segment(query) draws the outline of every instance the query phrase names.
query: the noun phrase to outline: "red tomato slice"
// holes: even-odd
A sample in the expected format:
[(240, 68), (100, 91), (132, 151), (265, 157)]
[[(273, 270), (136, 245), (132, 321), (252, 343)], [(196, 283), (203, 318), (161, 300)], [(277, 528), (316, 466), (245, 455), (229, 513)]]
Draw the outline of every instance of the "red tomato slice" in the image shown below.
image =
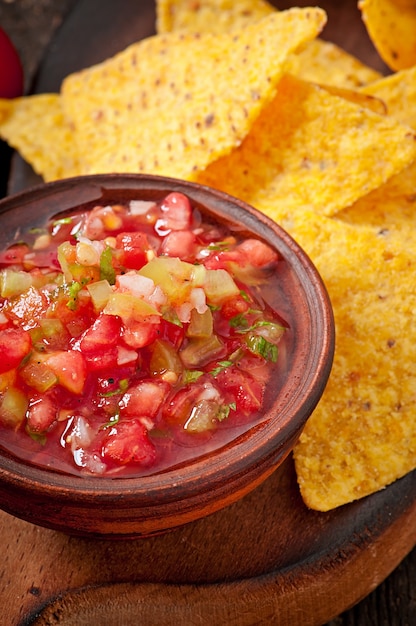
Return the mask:
[(127, 421), (121, 422), (111, 427), (109, 433), (103, 442), (102, 453), (104, 460), (110, 460), (117, 464), (124, 465), (129, 463), (133, 463), (145, 466), (150, 466), (155, 462), (156, 455), (154, 446), (148, 437), (147, 430), (139, 420), (134, 419)]
[(87, 373), (85, 360), (82, 354), (77, 351), (70, 350), (53, 353), (44, 360), (47, 365), (54, 373), (58, 379), (59, 384), (74, 394), (81, 394), (83, 390)]
[(0, 97), (5, 98), (15, 98), (21, 96), (23, 92), (23, 71), (21, 62), (18, 54), (11, 41), (4, 31), (0, 27)]
[(32, 345), (30, 333), (22, 329), (8, 328), (0, 331), (0, 373), (3, 373), (18, 367), (23, 359), (30, 351)]

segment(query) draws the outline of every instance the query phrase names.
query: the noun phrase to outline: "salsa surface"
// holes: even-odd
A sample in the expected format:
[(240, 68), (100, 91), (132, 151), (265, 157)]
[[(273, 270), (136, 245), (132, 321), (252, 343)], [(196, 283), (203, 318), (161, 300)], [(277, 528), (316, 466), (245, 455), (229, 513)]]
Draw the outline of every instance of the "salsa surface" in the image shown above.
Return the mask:
[(256, 422), (263, 413), (267, 381), (282, 375), (287, 324), (264, 296), (271, 285), (278, 290), (278, 254), (259, 239), (241, 237), (228, 226), (208, 220), (182, 193), (172, 192), (159, 202), (140, 201), (102, 206), (52, 219), (45, 228), (28, 233), (25, 240), (0, 253), (0, 445), (27, 461), (59, 471), (109, 477), (138, 476), (165, 470), (225, 444)]

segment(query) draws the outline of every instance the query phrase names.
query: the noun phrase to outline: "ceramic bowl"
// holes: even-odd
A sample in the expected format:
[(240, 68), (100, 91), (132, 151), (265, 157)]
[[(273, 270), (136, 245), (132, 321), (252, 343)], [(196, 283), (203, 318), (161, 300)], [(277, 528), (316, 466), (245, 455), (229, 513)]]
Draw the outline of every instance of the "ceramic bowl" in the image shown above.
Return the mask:
[(134, 175), (99, 175), (71, 179), (38, 186), (0, 201), (0, 250), (18, 239), (22, 230), (40, 225), (59, 212), (80, 207), (88, 208), (103, 203), (122, 203), (134, 199), (154, 200), (161, 199), (172, 191), (184, 192), (190, 199), (192, 204), (214, 219), (234, 225), (242, 232), (267, 241), (282, 257), (279, 268), (285, 315), (290, 325), (286, 340), (285, 370), (279, 381), (269, 381), (264, 413), (260, 420), (232, 441), (207, 455), (161, 473), (140, 478), (112, 478), (70, 475), (42, 468), (21, 460), (2, 447), (0, 434), (0, 508), (13, 515), (38, 525), (81, 536), (114, 538), (150, 536), (170, 530), (208, 515), (238, 500), (265, 480), (283, 461), (291, 451), (322, 394), (331, 369), (334, 347), (334, 324), (331, 306), (326, 289), (314, 265), (297, 243), (277, 224), (241, 201), (204, 186), (161, 177)]

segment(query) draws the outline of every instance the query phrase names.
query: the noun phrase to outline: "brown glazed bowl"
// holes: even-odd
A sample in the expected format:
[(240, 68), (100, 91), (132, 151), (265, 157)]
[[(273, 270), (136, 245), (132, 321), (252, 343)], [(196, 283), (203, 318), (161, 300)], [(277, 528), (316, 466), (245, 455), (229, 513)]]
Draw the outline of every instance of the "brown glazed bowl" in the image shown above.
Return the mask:
[(151, 536), (206, 516), (238, 500), (265, 480), (283, 461), (292, 449), (323, 392), (331, 369), (334, 349), (334, 324), (331, 305), (326, 290), (316, 269), (308, 257), (291, 237), (274, 222), (241, 201), (204, 186), (161, 177), (134, 175), (96, 175), (65, 180), (38, 186), (0, 201), (0, 246), (2, 250), (18, 239), (22, 230), (44, 224), (50, 217), (62, 211), (80, 207), (88, 208), (103, 203), (123, 203), (132, 199), (159, 200), (173, 190), (187, 194), (193, 205), (215, 219), (237, 225), (240, 231), (267, 241), (283, 258), (279, 267), (286, 311), (285, 315), (290, 325), (287, 341), (287, 366), (281, 381), (269, 383), (264, 415), (261, 420), (231, 442), (206, 456), (167, 471), (141, 478), (112, 478), (69, 475), (42, 468), (21, 460), (2, 448), (0, 430), (0, 508), (13, 515), (38, 525), (81, 536), (113, 538)]

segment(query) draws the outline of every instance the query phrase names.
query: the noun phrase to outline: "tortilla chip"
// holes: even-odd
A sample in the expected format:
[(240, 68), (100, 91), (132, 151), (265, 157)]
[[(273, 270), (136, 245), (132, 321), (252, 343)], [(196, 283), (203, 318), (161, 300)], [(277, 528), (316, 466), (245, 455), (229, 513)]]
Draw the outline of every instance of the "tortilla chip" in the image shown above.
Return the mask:
[(358, 5), (362, 13), (362, 17), (370, 37), (380, 56), (389, 67), (394, 70), (409, 68), (416, 64), (416, 5), (414, 0), (360, 0)]
[(320, 84), (332, 85), (349, 89), (357, 89), (381, 78), (381, 74), (363, 63), (352, 55), (343, 50), (335, 44), (321, 39), (317, 39), (307, 44), (304, 49), (294, 55), (294, 67), (289, 70), (301, 79)]
[(182, 30), (189, 32), (227, 32), (241, 28), (276, 11), (274, 7), (264, 0), (226, 0), (204, 0), (204, 2), (197, 2), (193, 0), (156, 0), (156, 28), (158, 33), (164, 33)]
[[(203, 2), (195, 2), (195, 0), (158, 0), (156, 4), (157, 24), (157, 32), (161, 33), (172, 32), (180, 30), (187, 32), (231, 32), (249, 25), (255, 21), (277, 10), (277, 8), (262, 0), (245, 0), (238, 2), (231, 0), (207, 0)], [(380, 74), (340, 48), (333, 43), (317, 39), (307, 43), (300, 51), (290, 57), (288, 72), (308, 81), (353, 89), (364, 86), (380, 78)]]
[[(339, 218), (351, 224), (372, 226), (382, 235), (389, 238), (390, 246), (395, 241), (398, 247), (405, 245), (409, 248), (415, 249), (416, 243), (416, 162), (390, 179), (386, 183), (338, 214)], [(364, 93), (374, 95), (383, 99), (388, 109), (389, 114), (399, 121), (407, 124), (416, 130), (416, 67), (407, 70), (403, 70), (393, 75), (378, 81), (363, 90)]]
[(372, 111), (380, 115), (386, 115), (388, 111), (385, 101), (379, 97), (367, 94), (363, 91), (358, 91), (341, 87), (333, 86), (335, 85), (320, 84), (320, 86), (326, 89), (329, 93), (343, 98), (355, 104), (371, 110)]
[(80, 167), (76, 152), (71, 128), (66, 122), (61, 105), (60, 97), (56, 94), (42, 94), (34, 96), (23, 97), (12, 100), (0, 100), (0, 137), (11, 146), (19, 151), (23, 158), (32, 165), (33, 169), (48, 182), (57, 179), (72, 176), (79, 174)]
[(360, 90), (362, 93), (382, 99), (386, 104), (389, 114), (399, 121), (407, 124), (416, 130), (416, 65), (415, 67), (400, 71), (385, 78), (380, 79)]
[(411, 163), (416, 157), (415, 133), (408, 127), (329, 93), (324, 89), (290, 76), (284, 76), (279, 84), (277, 96), (263, 111), (242, 145), (228, 156), (218, 160), (198, 176), (199, 182), (221, 189), (244, 200), (266, 212), (272, 210), (283, 216), (309, 207), (322, 215), (332, 215), (371, 191)]
[(192, 179), (212, 161), (229, 152), (243, 140), (262, 109), (274, 97), (277, 83), (283, 72), (286, 57), (300, 45), (318, 35), (326, 20), (326, 14), (319, 8), (275, 12), (238, 33), (218, 35), (207, 34), (203, 35), (176, 33), (151, 37), (136, 44), (106, 62), (68, 77), (63, 83), (62, 94), (64, 110), (74, 126), (79, 154), (83, 154), (83, 173), (126, 172), (144, 172)]
[(294, 451), (295, 465), (302, 497), (309, 508), (326, 511), (372, 493), (391, 483), (416, 467), (416, 422), (414, 418), (416, 391), (416, 330), (413, 319), (416, 308), (416, 294), (414, 287), (416, 258), (403, 238), (401, 249), (392, 250), (386, 237), (377, 235), (371, 228), (359, 227), (305, 213), (297, 218), (303, 224), (293, 223), (292, 233), (304, 246), (318, 267), (328, 289), (334, 309), (337, 341), (333, 369), (322, 399), (308, 422)]

